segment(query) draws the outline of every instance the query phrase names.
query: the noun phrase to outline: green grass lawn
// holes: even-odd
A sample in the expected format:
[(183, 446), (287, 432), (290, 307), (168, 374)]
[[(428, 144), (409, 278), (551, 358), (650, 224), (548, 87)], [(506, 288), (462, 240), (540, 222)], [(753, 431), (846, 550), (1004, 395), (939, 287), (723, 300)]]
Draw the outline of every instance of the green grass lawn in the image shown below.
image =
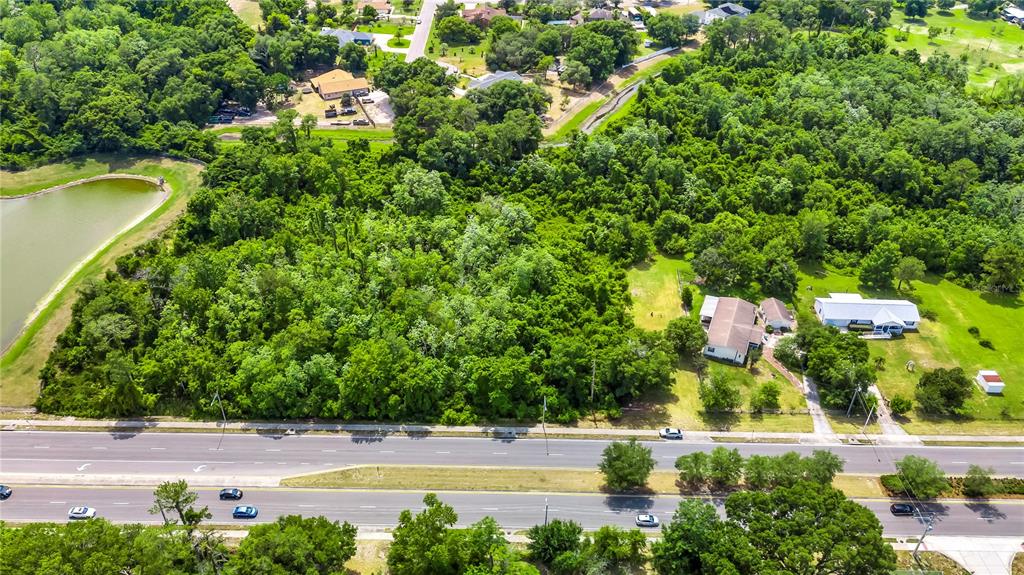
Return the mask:
[(154, 177), (163, 176), (171, 187), (172, 195), (149, 216), (130, 230), (122, 234), (82, 267), (53, 298), (8, 350), (0, 362), (0, 406), (24, 406), (33, 404), (38, 393), (38, 375), (57, 337), (70, 321), (71, 307), (78, 289), (85, 280), (101, 276), (105, 270), (112, 268), (116, 259), (141, 243), (155, 236), (172, 224), (185, 207), (193, 191), (199, 187), (201, 168), (193, 164), (162, 158), (148, 158), (108, 155), (98, 155), (73, 159), (14, 174), (6, 172), (0, 175), (5, 191), (13, 179), (12, 189), (25, 193), (104, 173), (129, 173)]
[(693, 273), (691, 263), (681, 258), (658, 255), (650, 262), (630, 268), (627, 273), (631, 297), (633, 303), (631, 308), (635, 324), (643, 329), (655, 331), (664, 329), (670, 320), (682, 316), (682, 310), (677, 281), (677, 272), (685, 279), (692, 279)]
[(602, 98), (592, 102), (583, 108), (567, 121), (556, 131), (547, 138), (550, 141), (559, 141), (564, 140), (575, 130), (579, 128), (582, 123), (599, 109), (605, 102), (608, 98)]
[[(944, 52), (955, 58), (966, 57), (970, 85), (977, 86), (989, 86), (999, 77), (1024, 70), (1024, 30), (999, 19), (976, 19), (968, 16), (964, 10), (943, 12), (933, 9), (925, 19), (908, 19), (902, 11), (894, 9), (890, 20), (891, 26), (885, 31), (891, 45), (901, 50), (915, 49), (925, 57)], [(929, 27), (943, 28), (943, 33), (933, 39), (928, 38)], [(908, 32), (908, 39), (901, 41), (896, 39), (901, 30)]]
[(477, 77), (484, 75), (489, 72), (486, 66), (485, 55), (489, 47), (489, 36), (485, 36), (481, 43), (466, 44), (447, 43), (447, 47), (442, 56), (442, 41), (438, 38), (436, 28), (439, 20), (435, 19), (424, 51), (427, 58), (456, 66), (461, 73)]
[(360, 25), (356, 27), (358, 31), (369, 33), (396, 35), (400, 30), (404, 37), (410, 37), (414, 32), (416, 27), (409, 25), (398, 25), (400, 24), (384, 21), (377, 21), (368, 25)]
[(247, 25), (254, 29), (259, 27), (262, 23), (262, 16), (259, 2), (255, 0), (230, 0), (228, 3), (237, 16)]
[[(969, 433), (991, 434), (1024, 433), (1024, 356), (1021, 352), (1020, 326), (1024, 326), (1024, 303), (1021, 299), (970, 290), (934, 277), (913, 284), (914, 290), (901, 293), (890, 290), (880, 293), (860, 288), (857, 278), (819, 269), (805, 268), (800, 275), (798, 318), (803, 322), (816, 322), (813, 313), (813, 298), (833, 292), (858, 292), (868, 296), (906, 298), (916, 302), (921, 310), (928, 310), (937, 314), (937, 321), (923, 319), (919, 332), (907, 332), (904, 337), (892, 340), (872, 340), (868, 342), (872, 356), (885, 357), (885, 367), (878, 375), (878, 386), (887, 397), (897, 394), (912, 398), (915, 386), (925, 369), (961, 367), (972, 380), (978, 369), (996, 369), (1008, 384), (1002, 396), (989, 396), (976, 387), (966, 407), (972, 419), (960, 420), (928, 418), (913, 410), (904, 423), (904, 429), (916, 434)], [(967, 330), (973, 326), (979, 328), (981, 338), (991, 340), (995, 349), (991, 350), (981, 346)], [(904, 367), (910, 359), (917, 365), (913, 374)]]
[(394, 48), (408, 48), (411, 43), (408, 39), (402, 38), (392, 38), (387, 41), (387, 46)]

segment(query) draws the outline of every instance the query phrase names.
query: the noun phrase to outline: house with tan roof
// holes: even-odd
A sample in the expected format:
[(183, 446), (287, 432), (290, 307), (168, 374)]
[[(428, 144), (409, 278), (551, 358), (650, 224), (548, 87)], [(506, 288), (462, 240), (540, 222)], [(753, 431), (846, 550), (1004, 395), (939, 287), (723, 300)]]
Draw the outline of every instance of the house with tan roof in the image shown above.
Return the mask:
[(391, 14), (393, 7), (389, 1), (385, 0), (365, 0), (357, 3), (356, 6), (356, 14), (361, 15), (365, 6), (372, 6), (376, 11), (378, 15), (387, 15)]
[(482, 28), (489, 27), (491, 22), (494, 17), (507, 15), (506, 10), (485, 5), (480, 6), (462, 11), (462, 15), (463, 19)]
[(334, 69), (322, 75), (312, 78), (310, 82), (314, 90), (325, 100), (338, 99), (347, 93), (355, 97), (363, 96), (369, 93), (369, 84), (366, 78), (357, 78), (345, 71), (338, 69)]
[(724, 297), (706, 296), (699, 313), (702, 321), (707, 323), (708, 341), (702, 352), (706, 356), (744, 365), (751, 348), (760, 348), (764, 335), (764, 328), (757, 324), (757, 308), (751, 303), (735, 297)]
[(767, 298), (760, 303), (758, 310), (762, 323), (766, 326), (770, 326), (776, 331), (792, 331), (794, 320), (793, 316), (782, 301), (776, 298)]

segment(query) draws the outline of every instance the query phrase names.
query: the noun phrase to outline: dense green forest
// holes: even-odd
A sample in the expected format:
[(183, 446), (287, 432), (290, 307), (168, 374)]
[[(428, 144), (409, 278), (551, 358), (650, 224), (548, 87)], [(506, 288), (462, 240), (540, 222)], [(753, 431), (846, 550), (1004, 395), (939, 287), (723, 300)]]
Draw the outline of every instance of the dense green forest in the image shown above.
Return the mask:
[(0, 123), (0, 166), (16, 168), (92, 151), (169, 152), (205, 160), (213, 157), (215, 137), (199, 130), (223, 99), (254, 107), (258, 101), (272, 102), (291, 75), (310, 66), (333, 63), (338, 51), (337, 42), (298, 25), (286, 30), (258, 34), (240, 21), (224, 0), (93, 0), (52, 0), (35, 2), (0, 2), (0, 94), (4, 109)]
[[(614, 416), (625, 402), (669, 383), (676, 355), (662, 335), (633, 327), (624, 270), (659, 251), (692, 255), (694, 268), (711, 292), (792, 295), (801, 262), (860, 270), (863, 283), (884, 289), (896, 283), (894, 267), (903, 261), (975, 288), (1017, 293), (1024, 273), (1023, 189), (1024, 115), (1019, 107), (987, 107), (964, 92), (964, 67), (950, 58), (891, 53), (871, 22), (842, 34), (794, 33), (766, 7), (760, 14), (711, 25), (701, 51), (676, 58), (658, 78), (643, 86), (631, 111), (596, 136), (577, 135), (564, 147), (539, 148), (538, 95), (526, 88), (451, 100), (451, 83), (434, 63), (389, 61), (374, 80), (392, 93), (397, 114), (396, 145), (379, 150), (359, 141), (333, 144), (285, 119), (271, 130), (250, 129), (210, 165), (187, 213), (167, 239), (141, 246), (102, 281), (86, 288), (42, 375), (41, 410), (90, 416), (156, 413), (219, 416), (218, 395), (230, 417), (412, 419), (461, 423), (486, 418), (534, 418), (547, 397), (550, 417), (569, 422), (594, 406)], [(840, 376), (847, 364), (858, 370), (859, 386), (874, 378), (862, 342), (809, 333), (800, 343), (821, 348), (815, 355), (828, 406), (847, 402), (853, 388)]]

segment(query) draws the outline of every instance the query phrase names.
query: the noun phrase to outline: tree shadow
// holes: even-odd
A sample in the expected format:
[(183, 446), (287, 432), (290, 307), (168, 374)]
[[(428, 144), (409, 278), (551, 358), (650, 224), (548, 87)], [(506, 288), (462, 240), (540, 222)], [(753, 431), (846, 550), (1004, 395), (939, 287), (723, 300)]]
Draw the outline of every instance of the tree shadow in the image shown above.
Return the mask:
[(711, 413), (704, 411), (699, 411), (698, 416), (708, 429), (714, 431), (730, 431), (731, 428), (739, 424), (742, 416), (736, 412), (719, 412)]
[(930, 515), (938, 518), (942, 518), (949, 515), (950, 507), (938, 501), (922, 501), (917, 504), (917, 508), (920, 513), (918, 517), (918, 521), (923, 524), (926, 522), (925, 517)]
[(350, 442), (358, 444), (370, 444), (383, 442), (390, 434), (384, 430), (370, 433), (353, 433), (350, 437)]
[(616, 512), (645, 513), (651, 510), (655, 504), (655, 498), (649, 495), (639, 494), (635, 495), (629, 494), (610, 494), (604, 499), (604, 504), (608, 509)]
[(981, 299), (992, 305), (1013, 309), (1017, 309), (1024, 307), (1024, 303), (1019, 296), (1012, 296), (1005, 294), (1000, 294), (989, 292), (981, 292)]
[(907, 17), (905, 20), (906, 23), (918, 26), (927, 26), (927, 22), (923, 18), (911, 17)]
[(990, 523), (1007, 519), (1007, 515), (988, 501), (983, 499), (968, 501), (964, 506), (980, 516), (979, 519), (982, 519)]

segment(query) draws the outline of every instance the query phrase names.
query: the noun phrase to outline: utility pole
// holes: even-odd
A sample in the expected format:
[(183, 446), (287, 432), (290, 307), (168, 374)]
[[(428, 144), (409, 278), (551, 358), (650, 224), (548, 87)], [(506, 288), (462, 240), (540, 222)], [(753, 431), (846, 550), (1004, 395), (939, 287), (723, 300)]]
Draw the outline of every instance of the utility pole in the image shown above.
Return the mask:
[(592, 414), (592, 420), (596, 428), (596, 414), (594, 406), (594, 392), (596, 373), (596, 360), (592, 360), (592, 376), (590, 384), (590, 403)]
[(925, 528), (923, 533), (916, 545), (912, 553), (912, 555), (916, 562), (920, 563), (918, 556), (919, 549), (925, 538), (933, 529), (934, 514), (929, 514)]
[(222, 414), (222, 433), (219, 439), (217, 449), (218, 451), (221, 450), (222, 441), (226, 432), (226, 424), (227, 426), (226, 416), (222, 401), (219, 395), (219, 390), (215, 392), (213, 399), (218, 403)]
[(549, 450), (548, 438), (546, 432), (546, 426), (545, 422), (546, 416), (546, 396), (543, 397), (542, 418), (542, 430), (544, 435), (546, 455), (550, 455)]
[(548, 499), (546, 496), (545, 501), (544, 522), (545, 527), (548, 523), (548, 512), (549, 510)]

